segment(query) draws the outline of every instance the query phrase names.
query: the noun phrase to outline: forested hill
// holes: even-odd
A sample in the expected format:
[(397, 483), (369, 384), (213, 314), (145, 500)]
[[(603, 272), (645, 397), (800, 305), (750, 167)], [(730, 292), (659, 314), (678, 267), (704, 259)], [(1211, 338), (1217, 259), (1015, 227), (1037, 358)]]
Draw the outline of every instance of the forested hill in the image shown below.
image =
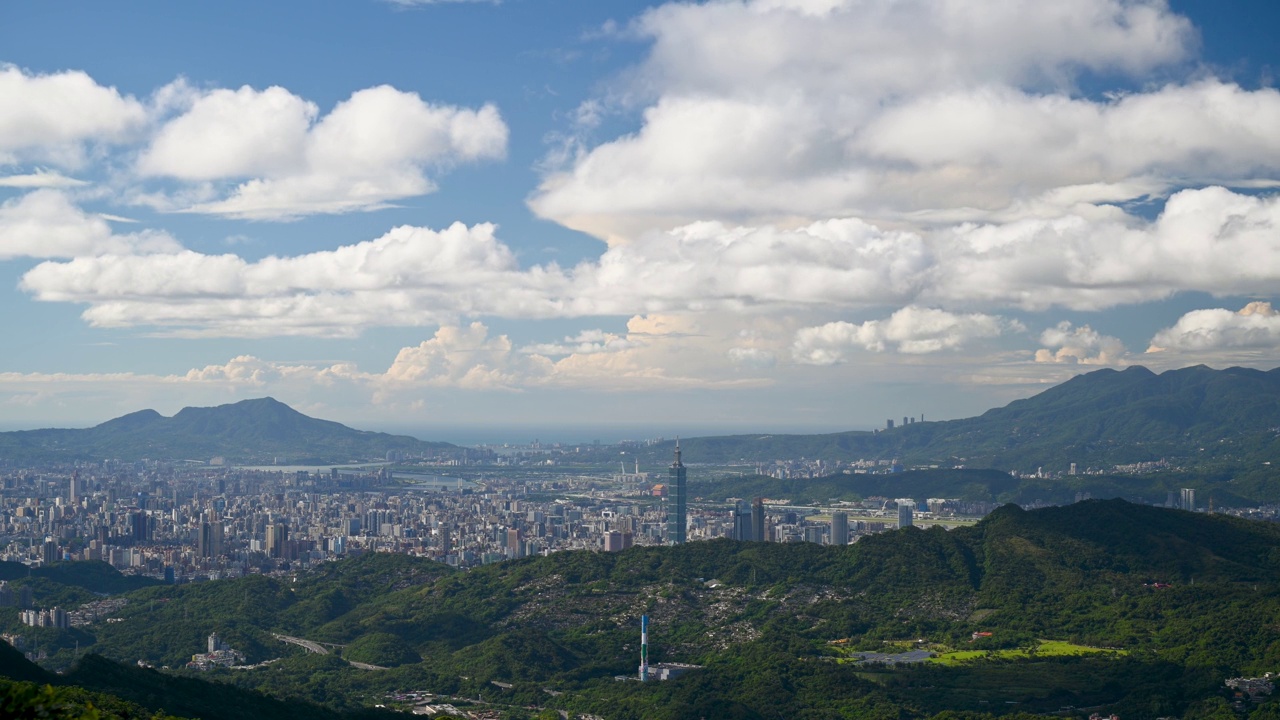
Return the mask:
[(230, 462), (270, 462), (277, 457), (288, 462), (343, 462), (384, 458), (388, 450), (419, 453), (453, 447), (449, 443), (425, 442), (411, 437), (356, 430), (335, 422), (308, 417), (273, 398), (260, 398), (214, 407), (188, 407), (168, 418), (151, 409), (135, 412), (86, 429), (48, 429), (0, 433), (0, 459), (15, 461), (97, 459), (113, 458), (130, 461), (145, 458), (202, 460), (221, 455)]
[[(256, 670), (217, 671), (203, 677), (347, 711), (387, 701), (388, 694), (411, 688), (501, 706), (510, 718), (551, 717), (559, 710), (624, 720), (711, 717), (760, 718), (890, 717), (914, 720), (949, 711), (1054, 713), (1067, 704), (1133, 717), (1211, 717), (1225, 678), (1273, 670), (1280, 656), (1280, 526), (1216, 515), (1162, 509), (1112, 500), (1032, 511), (1005, 505), (976, 526), (954, 530), (907, 528), (875, 535), (847, 547), (712, 540), (673, 547), (634, 547), (619, 553), (579, 551), (488, 565), (463, 573), (423, 559), (379, 553), (327, 564), (318, 572), (289, 577), (255, 577), (132, 591), (112, 622), (41, 640), (65, 657), (74, 645), (124, 663), (181, 664), (214, 632), (256, 662), (283, 658)], [(160, 679), (92, 661), (66, 676), (69, 681), (154, 707), (147, 694)], [(649, 615), (652, 660), (697, 663), (704, 668), (672, 682), (624, 683), (612, 679), (636, 670), (639, 617)], [(962, 655), (968, 662), (876, 669), (844, 662), (852, 651), (899, 651), (910, 647)], [(276, 639), (274, 632), (332, 644), (335, 655), (309, 655)], [(1077, 657), (1040, 657), (1024, 650), (1048, 641), (1075, 644)], [(351, 666), (348, 660), (390, 668), (374, 671)], [(207, 717), (189, 704), (179, 714)]]
[[(1197, 366), (1157, 374), (1140, 366), (1121, 371), (1105, 369), (1083, 374), (1034, 396), (968, 419), (914, 423), (879, 432), (852, 432), (817, 435), (752, 435), (688, 438), (681, 441), (686, 463), (756, 462), (804, 457), (828, 460), (899, 459), (906, 463), (1025, 470), (1065, 471), (1073, 461), (1082, 469), (1165, 459), (1187, 467), (1217, 465), (1254, 466), (1280, 457), (1280, 368), (1269, 371), (1235, 368), (1220, 370)], [(670, 457), (672, 442), (646, 449), (654, 463)]]

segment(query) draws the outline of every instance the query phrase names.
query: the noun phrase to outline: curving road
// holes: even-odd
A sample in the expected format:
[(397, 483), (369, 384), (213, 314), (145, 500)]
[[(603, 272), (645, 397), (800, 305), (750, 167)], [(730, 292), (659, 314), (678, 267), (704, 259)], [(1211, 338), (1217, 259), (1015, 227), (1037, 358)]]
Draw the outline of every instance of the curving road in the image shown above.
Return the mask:
[[(310, 652), (323, 655), (330, 655), (330, 650), (319, 643), (296, 637), (273, 633), (273, 637), (281, 641), (297, 645), (302, 647)], [(380, 666), (348, 660), (344, 660), (354, 667), (366, 670), (385, 670), (389, 668)], [(345, 647), (338, 645), (333, 645), (336, 647)]]
[(290, 636), (272, 633), (275, 638), (284, 642), (301, 646), (311, 652), (318, 654), (325, 655), (329, 654), (329, 650), (318, 643), (304, 639)]

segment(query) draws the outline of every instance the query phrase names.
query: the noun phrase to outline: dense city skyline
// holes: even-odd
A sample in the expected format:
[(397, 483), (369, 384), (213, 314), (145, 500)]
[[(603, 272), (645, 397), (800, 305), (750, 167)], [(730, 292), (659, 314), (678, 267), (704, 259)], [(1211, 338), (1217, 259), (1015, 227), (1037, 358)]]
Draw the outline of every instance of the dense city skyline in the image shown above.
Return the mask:
[(1280, 11), (1267, 2), (1088, 0), (1064, 7), (1036, 2), (803, 0), (704, 3), (402, 2), (292, 4), (23, 6), (0, 9), (0, 271), (10, 288), (0, 325), (8, 351), (0, 365), (0, 427), (86, 426), (146, 407), (164, 412), (271, 395), (309, 414), (358, 426), (473, 442), (536, 433), (567, 440), (660, 434), (872, 428), (890, 416), (971, 416), (1094, 367), (1142, 364), (1159, 371), (1198, 363), (1270, 367), (1280, 342), (1280, 315), (1273, 306), (1280, 269), (1280, 94), (1271, 87), (1280, 55), (1268, 33)]

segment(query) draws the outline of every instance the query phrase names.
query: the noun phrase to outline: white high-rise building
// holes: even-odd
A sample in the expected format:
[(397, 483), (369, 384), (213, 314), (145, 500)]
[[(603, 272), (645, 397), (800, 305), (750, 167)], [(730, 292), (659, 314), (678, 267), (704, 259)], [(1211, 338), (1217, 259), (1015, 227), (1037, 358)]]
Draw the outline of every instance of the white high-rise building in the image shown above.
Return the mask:
[(908, 499), (897, 499), (898, 511), (898, 527), (901, 528), (913, 526), (914, 511), (916, 504), (914, 500)]

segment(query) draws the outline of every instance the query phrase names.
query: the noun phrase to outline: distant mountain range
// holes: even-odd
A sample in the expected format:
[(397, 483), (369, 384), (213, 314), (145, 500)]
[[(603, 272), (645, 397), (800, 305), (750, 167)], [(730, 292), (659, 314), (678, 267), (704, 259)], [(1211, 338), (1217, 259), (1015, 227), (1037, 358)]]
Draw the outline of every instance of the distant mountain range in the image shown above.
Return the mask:
[(271, 462), (277, 459), (289, 463), (320, 463), (362, 461), (385, 458), (387, 452), (424, 453), (455, 447), (448, 443), (422, 441), (412, 437), (356, 430), (339, 423), (309, 417), (270, 397), (211, 407), (186, 407), (170, 418), (150, 409), (132, 413), (86, 429), (46, 429), (0, 433), (0, 461), (32, 462), (37, 461), (117, 459), (131, 461), (147, 458), (207, 461), (221, 456), (229, 462)]
[[(972, 418), (937, 422), (918, 422), (877, 432), (850, 432), (815, 435), (746, 435), (682, 439), (686, 462), (701, 463), (756, 462), (805, 457), (828, 460), (899, 459), (905, 463), (1031, 471), (1067, 471), (1072, 462), (1080, 469), (1165, 460), (1188, 467), (1249, 467), (1280, 458), (1280, 368), (1268, 371), (1239, 368), (1219, 370), (1197, 366), (1157, 374), (1141, 366), (1120, 371), (1107, 369), (1086, 373), (1034, 396)], [(654, 462), (670, 455), (672, 442), (647, 450)]]

